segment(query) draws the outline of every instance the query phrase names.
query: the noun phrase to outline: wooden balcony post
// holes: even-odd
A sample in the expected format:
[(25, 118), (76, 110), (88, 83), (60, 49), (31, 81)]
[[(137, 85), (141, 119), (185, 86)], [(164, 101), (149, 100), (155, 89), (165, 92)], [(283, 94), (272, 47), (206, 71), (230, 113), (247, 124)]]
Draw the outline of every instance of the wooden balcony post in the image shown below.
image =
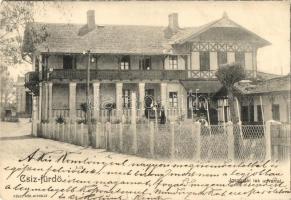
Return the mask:
[(255, 77), (256, 79), (257, 65), (257, 49), (253, 49), (252, 54), (252, 61), (253, 67), (252, 65), (253, 74), (252, 74), (254, 79)]
[(164, 107), (165, 114), (167, 117), (167, 83), (163, 82), (160, 84), (161, 90), (161, 102), (160, 102), (163, 107)]
[(122, 82), (118, 82), (117, 84), (116, 82), (116, 112), (117, 110), (116, 115), (117, 119), (120, 119), (122, 115), (122, 90), (123, 84)]
[(42, 117), (40, 116), (42, 116), (41, 112), (42, 114), (42, 105), (41, 107), (42, 103), (42, 84), (40, 81), (39, 85), (39, 89), (38, 104), (38, 121), (41, 122)]
[(99, 118), (100, 102), (100, 82), (93, 82), (93, 118), (95, 118), (98, 122)]
[(47, 116), (48, 106), (48, 85), (45, 81), (43, 84), (43, 96), (44, 96), (42, 100), (42, 118), (43, 120), (47, 120), (48, 114)]
[(54, 83), (50, 82), (48, 84), (48, 119), (51, 123), (53, 121), (52, 110), (52, 102), (53, 98), (52, 95), (53, 95), (52, 90), (53, 84)]
[(140, 113), (139, 111), (140, 117), (139, 115), (140, 119), (143, 115), (144, 113), (144, 108), (145, 104), (144, 106), (145, 92), (145, 84), (144, 82), (140, 82), (139, 85), (139, 107)]
[(71, 121), (75, 121), (76, 117), (76, 82), (70, 82), (69, 85), (69, 117)]

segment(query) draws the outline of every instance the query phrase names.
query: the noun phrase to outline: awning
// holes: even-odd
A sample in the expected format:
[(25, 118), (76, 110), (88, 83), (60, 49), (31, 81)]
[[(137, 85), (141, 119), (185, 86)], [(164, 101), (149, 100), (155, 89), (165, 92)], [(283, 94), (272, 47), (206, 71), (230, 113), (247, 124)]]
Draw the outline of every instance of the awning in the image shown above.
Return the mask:
[(197, 93), (215, 93), (219, 91), (223, 86), (222, 85), (219, 81), (215, 80), (203, 80), (199, 81), (195, 80), (196, 81), (190, 80), (192, 81), (181, 81), (182, 84), (185, 88), (188, 91), (193, 90), (191, 91), (195, 93), (196, 89), (199, 89), (199, 92)]

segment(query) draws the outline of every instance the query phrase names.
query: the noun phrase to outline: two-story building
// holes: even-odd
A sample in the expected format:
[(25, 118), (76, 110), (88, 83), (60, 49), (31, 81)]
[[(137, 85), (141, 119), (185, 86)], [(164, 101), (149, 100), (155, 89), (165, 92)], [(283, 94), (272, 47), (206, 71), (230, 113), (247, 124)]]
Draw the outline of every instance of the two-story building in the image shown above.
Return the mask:
[[(225, 13), (222, 18), (202, 26), (183, 28), (179, 26), (177, 13), (169, 14), (168, 26), (105, 25), (95, 24), (95, 15), (93, 10), (88, 10), (87, 15), (87, 24), (35, 23), (27, 26), (24, 38), (24, 52), (32, 57), (34, 71), (26, 75), (26, 85), (36, 91), (36, 106), (39, 120), (53, 120), (56, 116), (61, 115), (72, 120), (82, 117), (81, 104), (86, 102), (86, 80), (87, 76), (86, 69), (90, 64), (90, 93), (93, 110), (93, 117), (98, 120), (102, 118), (108, 107), (113, 108), (110, 112), (118, 118), (124, 113), (128, 113), (130, 106), (132, 92), (137, 93), (138, 116), (150, 117), (153, 104), (165, 108), (167, 116), (191, 116), (189, 113), (201, 110), (209, 109), (211, 121), (222, 121), (217, 113), (222, 109), (218, 100), (211, 97), (223, 87), (216, 78), (215, 73), (219, 66), (226, 63), (239, 62), (244, 66), (248, 73), (248, 78), (256, 78), (258, 74), (257, 67), (257, 50), (271, 43), (234, 22)], [(34, 36), (30, 30), (45, 31), (47, 36), (43, 42), (31, 45)], [(39, 81), (39, 86), (35, 87), (34, 83)], [(97, 19), (98, 23), (102, 23), (102, 19)], [(33, 49), (28, 46), (35, 45)]]

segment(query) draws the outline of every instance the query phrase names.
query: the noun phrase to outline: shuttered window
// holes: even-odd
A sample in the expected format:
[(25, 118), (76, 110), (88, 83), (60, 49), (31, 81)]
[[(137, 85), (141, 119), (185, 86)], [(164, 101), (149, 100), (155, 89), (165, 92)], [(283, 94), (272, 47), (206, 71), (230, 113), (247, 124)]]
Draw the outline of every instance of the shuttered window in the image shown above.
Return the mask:
[(221, 50), (220, 53), (219, 51), (217, 55), (218, 57), (218, 66), (220, 66), (227, 63), (227, 52), (222, 52)]
[(245, 53), (243, 52), (235, 52), (235, 62), (236, 62), (240, 63), (243, 68), (245, 65)]
[(210, 57), (209, 52), (205, 51), (201, 52), (200, 53), (200, 70), (202, 71), (206, 71), (210, 70)]
[(275, 120), (279, 121), (280, 119), (280, 115), (279, 104), (272, 104), (272, 116), (273, 120)]

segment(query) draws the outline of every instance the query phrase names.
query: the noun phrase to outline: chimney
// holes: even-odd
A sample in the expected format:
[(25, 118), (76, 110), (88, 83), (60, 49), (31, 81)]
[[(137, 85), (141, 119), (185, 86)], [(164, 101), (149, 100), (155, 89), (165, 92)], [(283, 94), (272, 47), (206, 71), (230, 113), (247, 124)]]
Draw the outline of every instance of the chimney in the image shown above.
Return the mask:
[(178, 13), (172, 13), (168, 15), (169, 19), (169, 24), (168, 26), (172, 32), (177, 32), (179, 28), (178, 19)]
[(89, 30), (93, 30), (95, 27), (95, 11), (93, 10), (88, 10), (87, 13), (87, 26)]

